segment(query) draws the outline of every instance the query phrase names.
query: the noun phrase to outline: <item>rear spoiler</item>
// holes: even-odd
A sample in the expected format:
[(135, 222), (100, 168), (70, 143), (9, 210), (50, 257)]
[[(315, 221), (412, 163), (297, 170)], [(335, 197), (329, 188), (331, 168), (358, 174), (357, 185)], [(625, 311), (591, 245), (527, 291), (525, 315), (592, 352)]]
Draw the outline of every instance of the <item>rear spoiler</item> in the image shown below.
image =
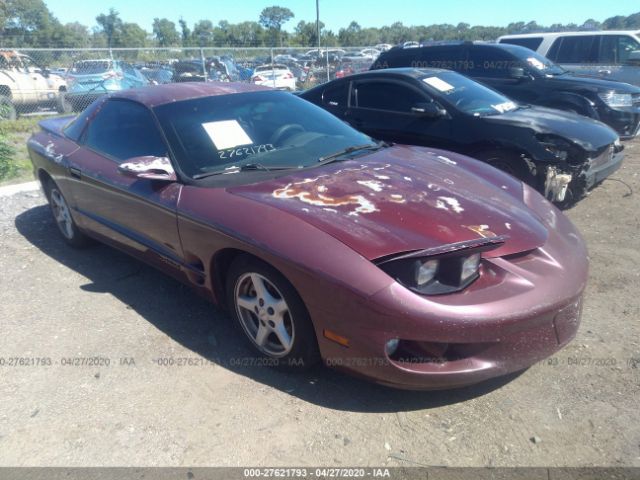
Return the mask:
[(63, 128), (76, 116), (71, 115), (69, 116), (49, 118), (38, 122), (38, 124), (43, 131), (59, 136), (63, 136)]

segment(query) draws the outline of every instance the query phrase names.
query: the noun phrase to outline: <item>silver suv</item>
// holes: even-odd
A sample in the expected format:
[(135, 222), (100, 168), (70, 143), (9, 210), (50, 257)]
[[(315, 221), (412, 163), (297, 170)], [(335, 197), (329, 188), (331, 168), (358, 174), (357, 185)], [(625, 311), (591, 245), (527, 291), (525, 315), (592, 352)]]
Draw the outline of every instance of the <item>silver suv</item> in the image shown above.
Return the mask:
[(497, 43), (507, 43), (526, 47), (537, 52), (565, 68), (579, 75), (594, 76), (611, 80), (624, 82), (640, 86), (640, 32), (636, 31), (610, 31), (539, 33), (501, 36)]

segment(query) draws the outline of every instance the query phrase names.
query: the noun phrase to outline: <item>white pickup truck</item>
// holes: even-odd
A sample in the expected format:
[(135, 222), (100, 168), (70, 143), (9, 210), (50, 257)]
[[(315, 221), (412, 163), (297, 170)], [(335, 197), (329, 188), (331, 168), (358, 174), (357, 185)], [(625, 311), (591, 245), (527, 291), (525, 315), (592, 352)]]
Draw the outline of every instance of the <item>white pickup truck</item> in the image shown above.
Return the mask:
[(66, 82), (62, 77), (51, 73), (37, 65), (30, 57), (11, 50), (0, 50), (0, 119), (7, 119), (12, 120), (16, 118), (18, 113), (33, 111), (39, 108), (54, 108), (61, 113), (68, 113), (72, 111), (69, 103), (65, 100)]

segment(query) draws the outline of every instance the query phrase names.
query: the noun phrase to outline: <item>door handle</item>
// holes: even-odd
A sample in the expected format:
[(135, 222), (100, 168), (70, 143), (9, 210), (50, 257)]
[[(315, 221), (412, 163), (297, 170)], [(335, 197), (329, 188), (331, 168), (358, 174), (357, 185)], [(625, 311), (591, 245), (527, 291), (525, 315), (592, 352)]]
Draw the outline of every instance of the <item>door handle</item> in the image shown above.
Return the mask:
[(72, 177), (79, 179), (81, 179), (81, 171), (79, 168), (73, 167), (69, 167), (69, 172)]
[(609, 75), (611, 74), (611, 70), (603, 69), (605, 70), (599, 70), (598, 73), (600, 74)]

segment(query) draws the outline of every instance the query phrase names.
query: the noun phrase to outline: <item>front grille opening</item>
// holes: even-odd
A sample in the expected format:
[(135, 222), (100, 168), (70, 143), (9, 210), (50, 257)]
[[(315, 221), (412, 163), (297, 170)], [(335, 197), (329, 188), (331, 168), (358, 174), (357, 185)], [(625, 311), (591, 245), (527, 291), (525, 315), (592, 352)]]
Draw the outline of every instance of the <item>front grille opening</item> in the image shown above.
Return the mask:
[(488, 343), (470, 343), (466, 344), (454, 343), (424, 342), (400, 340), (397, 348), (395, 352), (388, 357), (393, 361), (400, 364), (444, 364), (450, 362), (463, 360), (477, 355), (488, 348), (492, 344)]

